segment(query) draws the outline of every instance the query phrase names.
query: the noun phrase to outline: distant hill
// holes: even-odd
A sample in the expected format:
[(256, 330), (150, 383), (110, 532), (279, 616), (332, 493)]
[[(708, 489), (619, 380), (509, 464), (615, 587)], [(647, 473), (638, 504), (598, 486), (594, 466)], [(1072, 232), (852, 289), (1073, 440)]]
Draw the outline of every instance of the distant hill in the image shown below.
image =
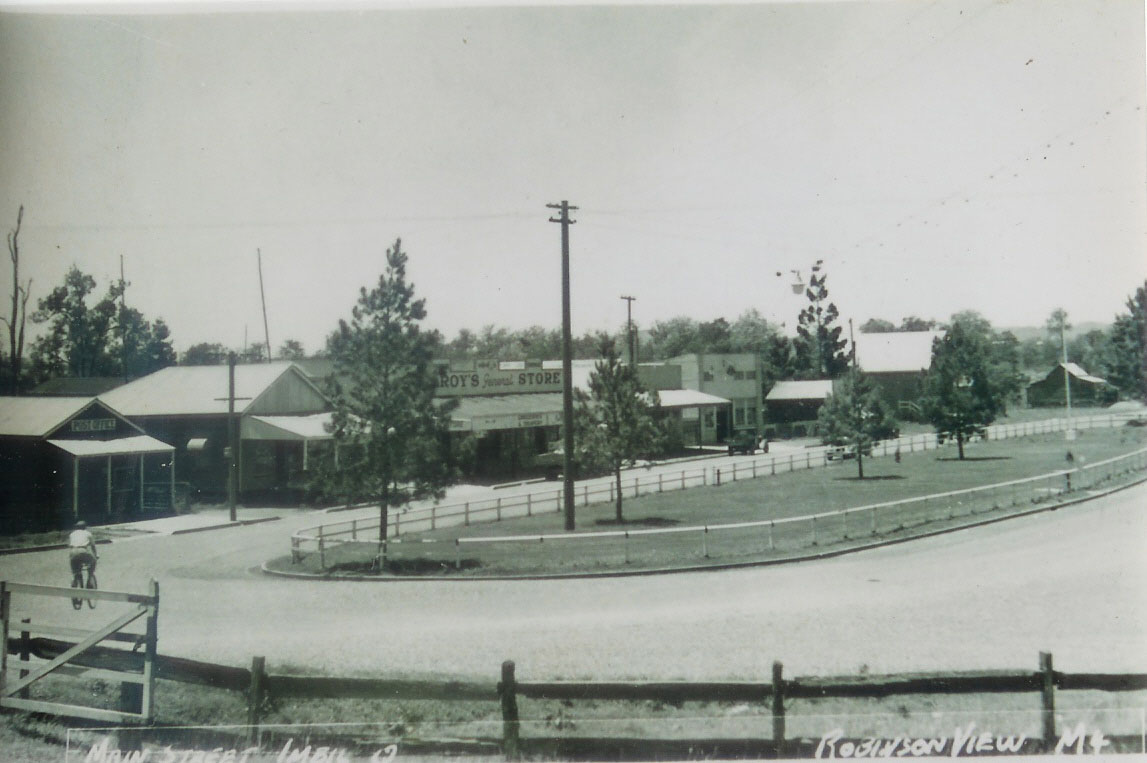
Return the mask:
[[(1045, 326), (1024, 326), (1022, 327), (1005, 327), (996, 329), (1000, 331), (1010, 331), (1021, 342), (1031, 339), (1042, 339), (1047, 338), (1047, 332)], [(1093, 330), (1106, 330), (1110, 328), (1111, 323), (1091, 322), (1085, 322), (1074, 326), (1067, 331), (1069, 340), (1078, 336), (1084, 335)]]

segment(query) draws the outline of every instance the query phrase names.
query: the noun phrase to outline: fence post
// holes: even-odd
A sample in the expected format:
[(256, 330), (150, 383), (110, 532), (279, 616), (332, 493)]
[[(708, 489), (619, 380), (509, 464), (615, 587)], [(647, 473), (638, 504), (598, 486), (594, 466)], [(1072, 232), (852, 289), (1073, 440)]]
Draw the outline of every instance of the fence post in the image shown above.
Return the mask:
[[(401, 512), (397, 512), (394, 514), (395, 526), (395, 532), (394, 532), (396, 539), (401, 533)], [(380, 535), (382, 530), (380, 526)], [(385, 538), (382, 539), (385, 541)], [(388, 514), (389, 516), (389, 509)]]
[(709, 530), (706, 524), (703, 531), (703, 557), (708, 558), (709, 556), (707, 548), (707, 537)]
[(658, 493), (663, 493), (663, 477), (662, 473), (658, 473)]
[(775, 476), (776, 472), (776, 456), (770, 459), (770, 474)]
[(454, 541), (455, 551), (455, 569), (460, 571), (460, 544), (459, 539), (456, 538)]
[(320, 569), (325, 570), (325, 552), (323, 532), (323, 526), (319, 525), (318, 542), (318, 546), (320, 561)]
[(774, 526), (775, 522), (772, 520), (770, 520), (769, 525), (769, 547), (770, 551), (775, 551)]
[(629, 533), (625, 530), (623, 548), (624, 546), (624, 559), (626, 565), (630, 563), (628, 548)]
[(247, 732), (247, 740), (249, 744), (254, 744), (258, 736), (260, 719), (260, 710), (264, 699), (265, 691), (264, 683), (265, 673), (265, 656), (255, 656), (252, 660), (250, 682), (248, 693)]
[(716, 468), (715, 473), (716, 486), (720, 486), (721, 482), (721, 472), (720, 468)]
[(686, 487), (686, 473), (684, 468), (681, 473), (681, 488), (683, 491)]
[(812, 545), (818, 545), (818, 537), (816, 515), (812, 515), (811, 519), (812, 521), (812, 530), (813, 540)]
[(468, 500), (464, 505), (464, 525), (469, 527), (470, 523), (470, 503)]
[(527, 493), (527, 503), (526, 501), (527, 509), (527, 517), (532, 516), (532, 493)]
[(436, 530), (436, 505), (432, 504), (431, 508), (430, 525), (431, 530)]
[(357, 533), (358, 519), (352, 521), (352, 541), (357, 539)]
[(871, 516), (871, 535), (875, 536), (877, 533), (877, 507), (873, 505)]
[(1054, 680), (1052, 653), (1040, 652), (1039, 656), (1041, 679), (1042, 732), (1045, 753), (1051, 752), (1055, 747), (1056, 742), (1055, 723)]
[(615, 499), (614, 492), (614, 483), (611, 481), (609, 484), (609, 502), (613, 503)]
[(503, 752), (507, 759), (517, 759), (519, 752), (519, 718), (516, 697), (515, 662), (507, 660), (502, 663), (501, 673), (502, 679), (498, 685), (498, 692), (500, 696), (503, 721)]
[(848, 531), (848, 519), (850, 511), (846, 509), (843, 512), (843, 538), (847, 540), (849, 536)]
[(639, 478), (635, 476), (634, 481), (634, 498), (639, 497)]
[(589, 506), (589, 488), (588, 484), (583, 484), (583, 506)]
[(751, 463), (752, 467), (752, 478), (755, 479), (757, 478), (757, 462), (755, 458)]
[(783, 666), (781, 662), (775, 660), (772, 666), (772, 708), (773, 738), (776, 759), (783, 757), (783, 751), (785, 744), (785, 720)]
[(795, 467), (794, 462), (795, 454), (790, 453), (789, 462), (789, 472), (793, 472)]
[(806, 452), (806, 468), (811, 468), (811, 452)]
[(499, 522), (502, 518), (502, 500), (500, 496), (496, 500), (496, 517)]
[[(30, 647), (30, 631), (26, 630), (22, 630), (20, 635), (19, 650), (19, 658), (21, 662), (26, 662), (30, 661), (31, 650)], [(30, 696), (30, 689), (26, 687), (20, 690), (19, 697), (27, 700)], [(21, 668), (18, 675), (21, 679), (27, 676), (29, 671)], [(22, 618), (21, 623), (27, 626), (31, 622), (30, 618)]]

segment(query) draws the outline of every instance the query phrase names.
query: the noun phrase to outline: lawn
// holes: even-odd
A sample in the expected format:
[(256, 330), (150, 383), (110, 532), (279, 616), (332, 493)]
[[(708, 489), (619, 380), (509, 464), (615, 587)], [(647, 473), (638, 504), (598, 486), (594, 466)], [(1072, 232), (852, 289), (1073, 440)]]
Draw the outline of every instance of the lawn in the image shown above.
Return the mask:
[[(576, 534), (628, 531), (628, 536), (599, 537), (592, 541), (569, 542), (558, 513), (404, 535), (401, 541), (387, 544), (391, 573), (478, 576), (486, 575), (609, 572), (755, 562), (797, 557), (957, 526), (978, 519), (1031, 509), (1063, 484), (1059, 480), (945, 502), (927, 501), (871, 512), (821, 518), (815, 529), (809, 521), (724, 530), (716, 527), (732, 523), (780, 520), (1017, 480), (1064, 469), (1069, 448), (1079, 464), (1097, 462), (1141, 448), (1147, 441), (1143, 428), (1123, 427), (1080, 431), (1077, 441), (1065, 443), (1062, 433), (969, 445), (961, 462), (953, 446), (934, 451), (903, 453), (900, 463), (889, 457), (865, 459), (865, 479), (858, 480), (855, 462), (845, 461), (823, 469), (805, 470), (732, 483), (625, 499), (623, 525), (615, 523), (612, 503), (578, 507)], [(329, 574), (368, 573), (376, 550), (374, 543), (346, 544), (327, 550), (325, 561)], [(274, 560), (270, 566), (284, 570), (322, 572), (314, 553), (295, 566), (289, 558)], [(529, 540), (497, 543), (455, 543), (456, 539), (528, 535)], [(649, 534), (650, 529), (679, 530), (671, 533)]]

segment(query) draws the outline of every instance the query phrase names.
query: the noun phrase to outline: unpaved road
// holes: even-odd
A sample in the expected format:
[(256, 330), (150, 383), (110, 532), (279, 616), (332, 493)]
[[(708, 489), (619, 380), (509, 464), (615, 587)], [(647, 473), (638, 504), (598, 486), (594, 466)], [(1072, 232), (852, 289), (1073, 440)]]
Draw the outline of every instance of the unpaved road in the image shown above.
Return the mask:
[[(1038, 650), (1052, 651), (1059, 671), (1147, 671), (1147, 485), (1105, 498), (1050, 513), (824, 561), (743, 570), (611, 579), (513, 582), (490, 581), (367, 583), (287, 580), (261, 575), (256, 565), (285, 552), (290, 531), (317, 522), (314, 514), (295, 515), (278, 522), (178, 536), (147, 536), (102, 547), (100, 582), (104, 589), (144, 591), (149, 577), (161, 584), (160, 653), (243, 666), (255, 655), (266, 655), (270, 670), (290, 665), (329, 674), (496, 677), (502, 659), (515, 659), (520, 678), (769, 678), (772, 660), (783, 660), (787, 675), (922, 670), (1036, 668)], [(65, 551), (0, 556), (0, 579), (64, 585)], [(13, 602), (35, 618), (62, 624), (95, 623), (116, 613), (113, 604), (76, 614), (64, 599)]]

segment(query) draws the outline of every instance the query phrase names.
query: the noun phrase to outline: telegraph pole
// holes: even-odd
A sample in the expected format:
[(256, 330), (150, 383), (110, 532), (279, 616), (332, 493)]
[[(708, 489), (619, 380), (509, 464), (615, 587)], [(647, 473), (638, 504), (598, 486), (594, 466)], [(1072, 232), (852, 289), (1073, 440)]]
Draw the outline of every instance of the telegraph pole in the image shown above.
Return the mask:
[(232, 523), (236, 521), (237, 476), (238, 440), (234, 419), (235, 401), (235, 374), (236, 356), (234, 352), (230, 352), (228, 356), (228, 375), (229, 381), (227, 426), (230, 457), (228, 461), (228, 498), (229, 518)]
[(563, 396), (563, 483), (564, 528), (568, 531), (575, 530), (573, 457), (574, 449), (572, 376), (571, 324), (570, 309), (569, 230), (569, 226), (577, 222), (569, 218), (569, 213), (579, 208), (568, 205), (568, 201), (564, 200), (558, 204), (546, 204), (547, 208), (561, 210), (558, 218), (551, 217), (548, 221), (562, 224), (562, 372)]
[(619, 298), (627, 301), (627, 340), (629, 356), (629, 364), (632, 368), (635, 365), (636, 353), (634, 342), (634, 335), (632, 321), (632, 303), (637, 297), (623, 295)]

